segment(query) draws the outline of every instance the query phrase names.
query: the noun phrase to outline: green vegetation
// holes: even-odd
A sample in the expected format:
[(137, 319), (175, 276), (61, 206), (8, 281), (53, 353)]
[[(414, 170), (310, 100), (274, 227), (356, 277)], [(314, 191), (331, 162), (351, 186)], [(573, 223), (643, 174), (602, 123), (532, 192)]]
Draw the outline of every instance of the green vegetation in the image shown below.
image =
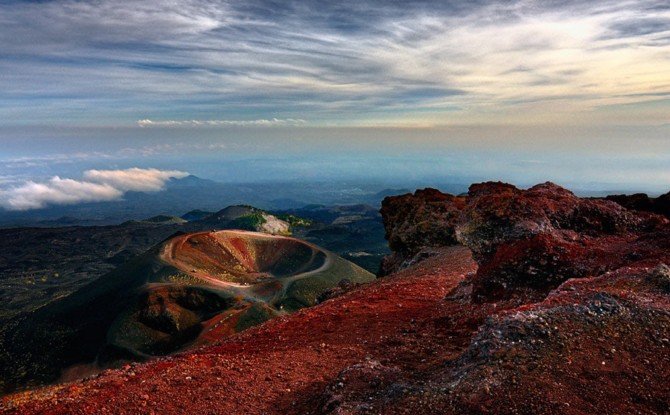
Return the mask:
[(278, 217), (277, 218), (286, 222), (289, 224), (291, 228), (300, 227), (308, 227), (312, 226), (314, 222), (309, 219), (303, 218), (290, 214), (279, 214), (274, 216)]
[(230, 226), (233, 228), (254, 231), (260, 228), (267, 221), (264, 217), (262, 212), (255, 212), (240, 217), (231, 221)]
[(322, 293), (330, 288), (335, 287), (342, 279), (346, 278), (355, 283), (365, 283), (374, 280), (375, 276), (367, 271), (341, 258), (336, 257), (329, 268), (307, 278), (303, 278), (292, 282), (287, 289), (284, 297), (277, 306), (282, 308), (284, 311), (293, 312), (301, 308), (308, 307), (315, 305), (317, 297)]

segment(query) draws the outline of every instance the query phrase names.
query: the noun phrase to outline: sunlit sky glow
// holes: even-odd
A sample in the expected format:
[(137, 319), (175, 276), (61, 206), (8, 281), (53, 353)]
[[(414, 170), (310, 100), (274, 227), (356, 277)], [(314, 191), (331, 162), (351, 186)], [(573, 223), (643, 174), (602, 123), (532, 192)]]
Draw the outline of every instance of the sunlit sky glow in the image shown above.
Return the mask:
[[(391, 174), (383, 164), (385, 159), (449, 160), (453, 168), (434, 167), (435, 176), (501, 177), (519, 181), (561, 180), (572, 183), (591, 182), (659, 190), (670, 185), (670, 16), (670, 5), (666, 0), (534, 1), (250, 1), (62, 1), (0, 1), (0, 182), (60, 173), (64, 162), (103, 168), (168, 165), (166, 157), (181, 156), (180, 162), (201, 155), (229, 160), (280, 158), (290, 164), (309, 158), (324, 163), (353, 155), (379, 160), (366, 166), (375, 175)], [(367, 174), (361, 168), (353, 167), (356, 177)]]

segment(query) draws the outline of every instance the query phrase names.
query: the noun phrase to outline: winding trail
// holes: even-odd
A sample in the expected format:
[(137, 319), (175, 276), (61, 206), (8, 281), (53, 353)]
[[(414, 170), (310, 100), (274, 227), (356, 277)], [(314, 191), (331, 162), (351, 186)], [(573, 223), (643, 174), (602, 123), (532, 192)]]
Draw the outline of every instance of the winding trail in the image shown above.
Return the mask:
[[(229, 288), (248, 289), (252, 284), (242, 284), (228, 281), (224, 281), (203, 270), (195, 269), (189, 266), (184, 260), (182, 253), (188, 251), (184, 247), (197, 237), (209, 236), (213, 237), (224, 236), (227, 238), (249, 238), (275, 240), (286, 240), (309, 247), (313, 251), (311, 261), (313, 261), (319, 252), (324, 254), (325, 258), (323, 264), (317, 268), (303, 272), (299, 272), (288, 277), (279, 278), (286, 283), (307, 277), (323, 271), (327, 269), (332, 265), (334, 258), (334, 254), (315, 245), (309, 242), (286, 236), (280, 236), (240, 230), (223, 230), (225, 231), (210, 232), (208, 231), (188, 234), (176, 237), (171, 240), (164, 246), (160, 256), (161, 260), (187, 274), (204, 281), (208, 284), (225, 288)], [(246, 262), (244, 258), (235, 258), (241, 263)], [(234, 254), (237, 252), (228, 249), (227, 252)]]

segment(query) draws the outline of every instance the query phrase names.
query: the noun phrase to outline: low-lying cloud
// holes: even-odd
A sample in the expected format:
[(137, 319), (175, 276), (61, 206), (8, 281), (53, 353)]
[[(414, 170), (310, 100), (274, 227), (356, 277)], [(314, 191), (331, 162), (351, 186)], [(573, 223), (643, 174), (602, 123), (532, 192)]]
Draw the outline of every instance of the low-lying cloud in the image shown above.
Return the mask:
[(131, 168), (124, 170), (89, 170), (85, 172), (83, 176), (86, 181), (97, 183), (102, 183), (110, 185), (122, 191), (129, 191), (152, 192), (163, 190), (166, 181), (172, 178), (182, 178), (188, 175), (187, 172), (172, 170), (144, 169), (138, 168)]
[(68, 205), (86, 202), (110, 201), (121, 199), (127, 191), (154, 192), (163, 190), (167, 181), (172, 178), (182, 178), (188, 175), (186, 171), (131, 168), (123, 170), (89, 170), (84, 172), (82, 181), (55, 176), (45, 182), (27, 181), (21, 185), (0, 190), (0, 207), (5, 209), (18, 211), (43, 208), (52, 205)]

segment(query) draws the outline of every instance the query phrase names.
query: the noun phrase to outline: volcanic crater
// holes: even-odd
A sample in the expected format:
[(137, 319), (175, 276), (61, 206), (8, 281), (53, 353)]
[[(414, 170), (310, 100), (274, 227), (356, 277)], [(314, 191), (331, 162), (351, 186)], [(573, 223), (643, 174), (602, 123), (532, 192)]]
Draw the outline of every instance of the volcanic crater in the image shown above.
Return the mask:
[(328, 254), (314, 245), (292, 238), (241, 231), (228, 231), (196, 233), (175, 238), (166, 245), (161, 256), (164, 260), (174, 266), (211, 284), (218, 285), (226, 285), (237, 284), (242, 286), (255, 284), (278, 278), (299, 278), (326, 266), (329, 261)]
[(159, 257), (162, 263), (175, 270), (147, 285), (137, 301), (119, 317), (108, 334), (108, 343), (116, 349), (140, 357), (170, 353), (182, 348), (188, 343), (200, 345), (247, 328), (279, 315), (312, 305), (323, 291), (333, 287), (343, 279), (364, 282), (373, 279), (372, 275), (333, 254), (307, 242), (288, 237), (236, 230), (226, 230), (181, 235), (171, 239), (162, 246)]
[(0, 362), (6, 370), (4, 389), (70, 379), (78, 373), (82, 364), (88, 365), (93, 361), (104, 367), (128, 360), (141, 360), (211, 343), (278, 316), (314, 305), (321, 294), (337, 286), (343, 280), (358, 283), (371, 282), (375, 276), (354, 264), (313, 244), (290, 237), (236, 230), (227, 230), (182, 234), (173, 237), (68, 297), (56, 301), (25, 317), (5, 337), (6, 352), (0, 353)]

